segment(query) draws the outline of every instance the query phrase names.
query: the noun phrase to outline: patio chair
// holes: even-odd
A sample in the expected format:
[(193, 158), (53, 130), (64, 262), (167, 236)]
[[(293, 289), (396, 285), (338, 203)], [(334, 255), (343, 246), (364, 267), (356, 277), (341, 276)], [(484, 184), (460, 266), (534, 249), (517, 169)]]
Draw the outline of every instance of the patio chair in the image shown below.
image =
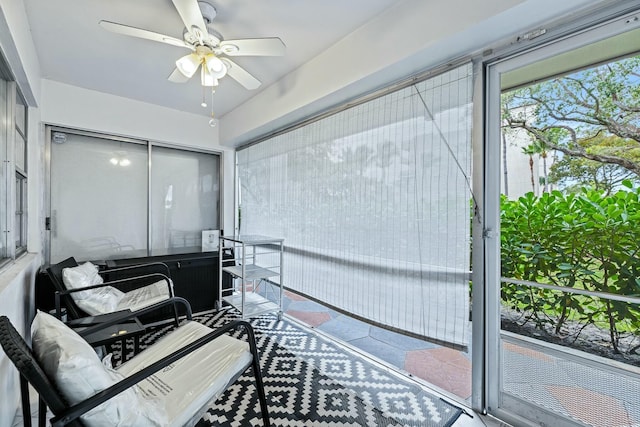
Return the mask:
[[(28, 346), (6, 316), (0, 316), (0, 344), (9, 358), (19, 371), (21, 395), (25, 425), (30, 425), (29, 384), (39, 393), (39, 426), (45, 426), (47, 406), (55, 416), (50, 420), (51, 426), (116, 425), (150, 425), (175, 426), (190, 425), (196, 422), (213, 402), (251, 366), (254, 376), (264, 426), (270, 425), (254, 333), (250, 323), (243, 321), (235, 321), (215, 330), (193, 321), (187, 309), (187, 321), (140, 353), (115, 369), (105, 367), (91, 347), (61, 321), (43, 312), (38, 312), (32, 326), (32, 348)], [(231, 337), (227, 333), (238, 328), (245, 329), (247, 342)], [(92, 333), (110, 324), (106, 322), (93, 327)], [(130, 315), (137, 316), (156, 307), (149, 307)]]
[[(169, 276), (169, 270), (167, 265), (163, 263), (150, 263), (105, 270), (100, 270), (91, 263), (78, 264), (74, 258), (70, 257), (47, 268), (47, 273), (55, 289), (55, 296), (56, 314), (60, 319), (62, 304), (66, 309), (67, 319), (71, 320), (94, 316), (97, 323), (102, 315), (125, 310), (134, 311), (168, 299), (174, 296), (173, 285)], [(158, 320), (159, 316), (151, 317), (147, 316), (147, 320)], [(173, 311), (177, 323), (177, 307)], [(165, 318), (169, 311), (165, 309)], [(118, 279), (112, 281), (113, 276)], [(104, 281), (103, 276), (109, 280)]]

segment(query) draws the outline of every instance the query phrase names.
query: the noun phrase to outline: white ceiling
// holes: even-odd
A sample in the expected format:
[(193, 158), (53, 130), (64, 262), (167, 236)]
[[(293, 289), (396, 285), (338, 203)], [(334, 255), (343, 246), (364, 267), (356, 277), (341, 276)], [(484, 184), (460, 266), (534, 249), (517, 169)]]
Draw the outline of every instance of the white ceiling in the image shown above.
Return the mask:
[[(145, 29), (181, 39), (184, 25), (170, 0), (25, 0), (25, 6), (40, 64), (43, 78), (184, 111), (209, 116), (212, 110), (200, 106), (203, 92), (197, 77), (184, 84), (170, 83), (167, 78), (175, 66), (175, 60), (189, 52), (187, 49), (109, 32), (98, 25), (99, 20), (107, 20)], [(226, 39), (280, 37), (288, 48), (285, 57), (237, 57), (233, 60), (263, 82), (262, 86), (254, 91), (248, 91), (228, 76), (222, 79), (214, 97), (215, 116), (222, 116), (323, 51), (398, 1), (390, 0), (330, 0), (316, 1), (294, 0), (210, 0), (218, 12), (212, 27)]]

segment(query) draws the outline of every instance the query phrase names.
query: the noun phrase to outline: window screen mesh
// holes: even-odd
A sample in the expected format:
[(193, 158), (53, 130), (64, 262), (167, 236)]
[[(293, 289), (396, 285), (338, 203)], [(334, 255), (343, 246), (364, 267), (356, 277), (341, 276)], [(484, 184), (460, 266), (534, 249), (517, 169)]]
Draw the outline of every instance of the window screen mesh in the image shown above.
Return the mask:
[(343, 310), (384, 325), (441, 341), (467, 345), (469, 309), (470, 221), (471, 117), (472, 67), (468, 64), (408, 87), (364, 103), (238, 151), (240, 234), (260, 234), (285, 238), (284, 285)]

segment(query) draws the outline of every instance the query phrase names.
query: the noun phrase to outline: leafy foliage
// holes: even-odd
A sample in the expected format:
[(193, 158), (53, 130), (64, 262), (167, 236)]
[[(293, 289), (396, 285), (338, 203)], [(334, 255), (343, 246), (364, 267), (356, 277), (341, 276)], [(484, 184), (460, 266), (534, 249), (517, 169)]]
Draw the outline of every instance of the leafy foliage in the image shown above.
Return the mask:
[[(503, 197), (501, 212), (502, 276), (572, 288), (621, 295), (640, 296), (640, 262), (638, 258), (640, 235), (640, 189), (633, 189), (629, 180), (622, 183), (625, 189), (610, 195), (601, 190), (584, 189), (577, 193), (566, 194), (556, 191), (536, 197), (531, 192), (513, 202)], [(557, 334), (568, 319), (603, 327), (609, 331), (610, 340), (616, 352), (620, 333), (640, 330), (640, 307), (622, 302), (549, 290), (506, 284), (502, 288), (502, 299), (510, 308), (527, 314), (525, 321), (533, 321), (539, 329), (552, 324)]]
[[(579, 157), (563, 156), (554, 162), (550, 169), (549, 180), (552, 183), (558, 184), (564, 191), (579, 192), (582, 187), (586, 186), (606, 192), (608, 195), (621, 186), (622, 181), (627, 180), (637, 180), (638, 177), (632, 172), (617, 165), (608, 163), (604, 163)], [(608, 137), (600, 136), (592, 139), (590, 150), (601, 152), (607, 150), (611, 151), (612, 147), (617, 146), (624, 146), (628, 143), (613, 135)]]

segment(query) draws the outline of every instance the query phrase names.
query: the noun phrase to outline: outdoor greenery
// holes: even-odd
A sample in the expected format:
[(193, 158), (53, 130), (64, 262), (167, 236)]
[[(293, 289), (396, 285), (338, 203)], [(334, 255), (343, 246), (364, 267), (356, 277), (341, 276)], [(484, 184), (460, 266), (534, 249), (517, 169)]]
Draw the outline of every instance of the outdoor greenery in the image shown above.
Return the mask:
[[(554, 191), (536, 198), (531, 192), (515, 201), (503, 198), (501, 214), (502, 276), (507, 277), (593, 291), (623, 295), (640, 295), (640, 265), (638, 258), (640, 235), (640, 189), (632, 189), (630, 181), (624, 181), (624, 189), (610, 196), (601, 190), (584, 190), (577, 194)], [(618, 352), (618, 341), (621, 333), (640, 330), (640, 307), (632, 304), (548, 290), (505, 284), (502, 288), (502, 299), (512, 309), (526, 314), (523, 318), (525, 322), (532, 321), (540, 328), (550, 324), (558, 334), (568, 320), (579, 321), (584, 324), (594, 324), (609, 331), (610, 340), (614, 350)]]
[[(547, 184), (555, 184), (566, 191), (578, 191), (584, 186), (611, 191), (618, 187), (623, 179), (629, 179), (640, 184), (640, 55), (626, 58), (514, 90), (503, 95), (502, 107), (505, 129), (524, 129), (531, 137), (531, 143), (521, 149), (528, 156), (538, 155), (545, 165), (541, 185), (546, 192)], [(552, 152), (556, 160), (547, 172), (546, 163)]]
[[(632, 296), (640, 296), (640, 260), (638, 256), (640, 237), (640, 56), (633, 56), (537, 83), (504, 94), (502, 98), (504, 190), (508, 196), (508, 165), (506, 161), (507, 144), (514, 145), (524, 130), (529, 142), (517, 142), (520, 154), (528, 157), (531, 191), (515, 201), (503, 195), (501, 210), (502, 277), (510, 278), (596, 292)], [(571, 324), (576, 338), (587, 326), (596, 326), (607, 333), (613, 352), (620, 352), (620, 338), (629, 334), (640, 336), (640, 305), (607, 299), (507, 283), (502, 286), (502, 303), (521, 315), (520, 325), (534, 324), (536, 328), (561, 336)], [(540, 159), (539, 182), (534, 179), (534, 160)], [(626, 351), (639, 350), (637, 346)]]

